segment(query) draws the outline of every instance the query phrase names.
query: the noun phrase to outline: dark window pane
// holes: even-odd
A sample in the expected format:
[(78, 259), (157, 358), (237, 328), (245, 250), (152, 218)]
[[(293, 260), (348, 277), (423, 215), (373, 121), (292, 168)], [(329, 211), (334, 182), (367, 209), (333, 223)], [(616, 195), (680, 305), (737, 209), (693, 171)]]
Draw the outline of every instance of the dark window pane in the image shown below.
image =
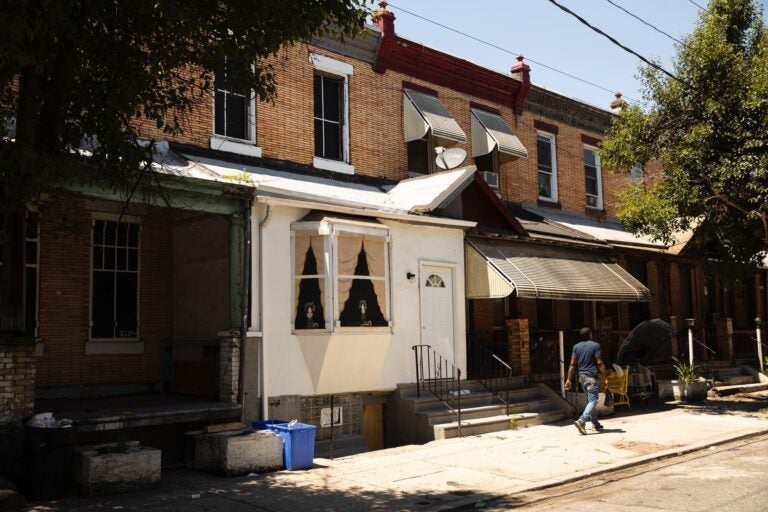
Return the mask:
[[(372, 282), (368, 279), (354, 279), (349, 292), (349, 296), (340, 313), (339, 319), (342, 326), (384, 326), (388, 325), (381, 310)], [(359, 253), (354, 275), (359, 276), (370, 276), (365, 249)]]
[(92, 302), (92, 338), (110, 338), (114, 337), (114, 273), (110, 272), (93, 272), (93, 279)]
[(597, 171), (595, 167), (585, 166), (585, 175), (587, 179), (596, 179), (597, 175)]
[(115, 248), (111, 247), (106, 247), (104, 250), (104, 269), (115, 269)]
[(34, 330), (36, 326), (37, 294), (37, 269), (33, 268), (27, 268), (25, 277), (26, 281), (25, 286), (25, 333), (29, 335), (34, 334)]
[(117, 236), (117, 245), (123, 247), (127, 245), (127, 234), (128, 224), (121, 223), (118, 225)]
[(324, 105), (323, 112), (323, 116), (325, 120), (341, 122), (341, 116), (340, 112), (341, 102), (341, 81), (323, 77), (323, 100)]
[(588, 178), (586, 181), (586, 192), (589, 194), (594, 195), (596, 196), (598, 192), (597, 187), (597, 181), (593, 179)]
[(37, 263), (37, 242), (25, 242), (25, 260), (27, 264), (31, 264), (33, 265)]
[(551, 145), (549, 140), (539, 138), (537, 141), (537, 159), (539, 168), (543, 168), (549, 170), (552, 168), (552, 162)]
[(416, 140), (407, 143), (408, 161), (408, 171), (412, 173), (425, 174), (429, 173), (429, 167), (428, 142), (425, 140)]
[(491, 153), (473, 158), (478, 171), (495, 172), (494, 163), (494, 155), (492, 151)]
[(592, 167), (596, 166), (595, 154), (593, 150), (584, 149), (584, 159), (585, 165), (594, 166)]
[[(300, 280), (299, 289), (298, 304), (294, 323), (295, 329), (321, 329), (325, 328), (323, 305), (321, 299), (321, 290), (324, 285), (324, 280), (316, 278)], [(318, 271), (317, 268), (317, 261), (315, 257), (314, 252), (310, 246), (307, 252), (302, 275), (316, 275)]]
[(322, 105), (322, 78), (316, 74), (314, 77), (314, 118), (323, 118)]
[(116, 239), (116, 234), (117, 222), (106, 222), (105, 225), (104, 240), (104, 244), (114, 246)]
[(246, 123), (247, 123), (247, 110), (246, 98), (242, 96), (227, 94), (226, 131), (226, 135), (233, 138), (246, 139), (247, 135)]
[(94, 244), (99, 244), (99, 245), (103, 244), (104, 236), (104, 228), (105, 222), (100, 220), (95, 222), (93, 230), (93, 238)]
[(128, 258), (127, 269), (130, 270), (134, 270), (134, 271), (138, 270), (138, 249), (128, 249)]
[(116, 266), (117, 270), (126, 270), (127, 260), (127, 249), (123, 248), (117, 248), (117, 261)]
[(537, 328), (554, 328), (554, 316), (553, 301), (549, 299), (536, 299), (537, 321)]
[(38, 238), (38, 214), (31, 212), (27, 213), (26, 226), (26, 238)]
[(137, 274), (133, 273), (118, 273), (116, 277), (116, 317), (117, 337), (135, 337), (137, 333)]
[(93, 269), (103, 269), (103, 248), (99, 246), (95, 246), (93, 249)]
[(323, 139), (324, 141), (323, 132), (323, 125), (324, 123), (320, 120), (316, 119), (314, 122), (314, 129), (315, 151), (315, 156), (322, 157), (324, 156)]
[(539, 173), (538, 178), (539, 176), (539, 197), (552, 198), (551, 187), (551, 182), (550, 175), (543, 173)]
[(215, 97), (215, 133), (219, 135), (226, 135), (225, 121), (226, 101), (226, 94), (220, 90), (216, 90)]
[(139, 239), (139, 224), (130, 224), (129, 228), (128, 245), (132, 247), (138, 247)]
[(330, 122), (324, 122), (324, 129), (325, 142), (324, 147), (324, 157), (330, 159), (341, 160), (341, 142), (340, 125)]

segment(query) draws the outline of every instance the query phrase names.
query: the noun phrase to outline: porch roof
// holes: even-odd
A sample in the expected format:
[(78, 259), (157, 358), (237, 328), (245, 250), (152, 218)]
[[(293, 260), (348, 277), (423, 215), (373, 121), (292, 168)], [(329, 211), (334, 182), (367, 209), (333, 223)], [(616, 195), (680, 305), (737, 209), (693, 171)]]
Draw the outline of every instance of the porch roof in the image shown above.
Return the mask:
[[(600, 253), (517, 241), (474, 237), (468, 237), (467, 242), (467, 297), (472, 298), (500, 298), (515, 291), (520, 298), (627, 302), (650, 301), (650, 291), (621, 267)], [(485, 268), (477, 264), (477, 257), (485, 258)]]
[[(404, 180), (386, 190), (375, 186), (315, 176), (310, 176), (252, 165), (245, 165), (185, 154), (181, 156), (190, 161), (184, 171), (197, 178), (230, 183), (253, 188), (258, 196), (270, 197), (350, 207), (370, 212), (413, 216), (415, 220), (439, 207), (463, 189), (471, 180), (475, 171), (474, 165), (467, 167)], [(440, 221), (438, 217), (431, 221)]]

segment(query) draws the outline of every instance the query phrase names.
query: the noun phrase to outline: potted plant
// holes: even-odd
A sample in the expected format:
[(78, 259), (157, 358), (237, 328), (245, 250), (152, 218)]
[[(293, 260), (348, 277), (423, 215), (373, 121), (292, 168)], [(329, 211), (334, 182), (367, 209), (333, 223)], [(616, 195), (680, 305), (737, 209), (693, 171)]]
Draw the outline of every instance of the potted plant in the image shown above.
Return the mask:
[(702, 378), (700, 367), (694, 363), (687, 363), (673, 357), (674, 362), (673, 366), (676, 376), (676, 380), (666, 381), (661, 381), (658, 383), (659, 389), (659, 398), (666, 400), (674, 400), (691, 402), (704, 400), (707, 396), (708, 386), (706, 380)]

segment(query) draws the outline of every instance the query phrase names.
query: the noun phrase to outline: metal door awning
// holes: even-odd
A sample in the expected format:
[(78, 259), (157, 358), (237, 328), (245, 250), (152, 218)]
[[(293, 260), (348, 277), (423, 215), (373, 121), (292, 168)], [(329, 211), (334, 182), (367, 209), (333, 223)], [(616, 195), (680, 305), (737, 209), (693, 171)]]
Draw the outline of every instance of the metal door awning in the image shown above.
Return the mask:
[[(650, 301), (651, 291), (616, 263), (599, 253), (560, 247), (536, 245), (531, 243), (473, 237), (467, 240), (467, 264), (466, 289), (468, 298), (496, 298), (508, 295), (514, 291), (521, 298), (598, 301), (613, 302), (633, 302)], [(484, 267), (476, 262), (479, 255), (487, 262)]]

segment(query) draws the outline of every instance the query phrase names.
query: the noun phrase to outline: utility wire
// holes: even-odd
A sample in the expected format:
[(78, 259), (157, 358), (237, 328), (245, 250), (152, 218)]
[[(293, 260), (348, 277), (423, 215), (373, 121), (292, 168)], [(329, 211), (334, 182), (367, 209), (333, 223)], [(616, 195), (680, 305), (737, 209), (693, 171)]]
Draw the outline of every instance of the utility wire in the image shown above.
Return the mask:
[(692, 0), (688, 0), (689, 2), (700, 10), (705, 12), (709, 12), (708, 10)]
[[(514, 56), (518, 56), (518, 53), (471, 35), (415, 13), (402, 8), (391, 3), (388, 3), (388, 6), (396, 9), (417, 18), (470, 39), (498, 50)], [(581, 82), (609, 93), (613, 95), (616, 91), (595, 83), (569, 73), (537, 61), (529, 57), (525, 57), (528, 61), (542, 67), (558, 73)], [(624, 99), (632, 102), (636, 101), (627, 96), (623, 96)]]
[(566, 7), (560, 4), (555, 0), (547, 0), (560, 9), (574, 17), (587, 27), (599, 34), (605, 37), (618, 47), (635, 56), (650, 66), (678, 82), (684, 85), (688, 85), (686, 82), (664, 68), (648, 59), (632, 49), (624, 45), (614, 38), (599, 28), (592, 25), (585, 19)]
[(613, 0), (607, 0), (605, 1), (624, 12), (628, 15), (634, 18), (657, 32), (682, 45), (685, 45), (682, 41), (678, 39), (666, 32), (658, 28), (654, 25), (648, 22), (642, 18), (636, 15), (620, 5), (616, 4)]

